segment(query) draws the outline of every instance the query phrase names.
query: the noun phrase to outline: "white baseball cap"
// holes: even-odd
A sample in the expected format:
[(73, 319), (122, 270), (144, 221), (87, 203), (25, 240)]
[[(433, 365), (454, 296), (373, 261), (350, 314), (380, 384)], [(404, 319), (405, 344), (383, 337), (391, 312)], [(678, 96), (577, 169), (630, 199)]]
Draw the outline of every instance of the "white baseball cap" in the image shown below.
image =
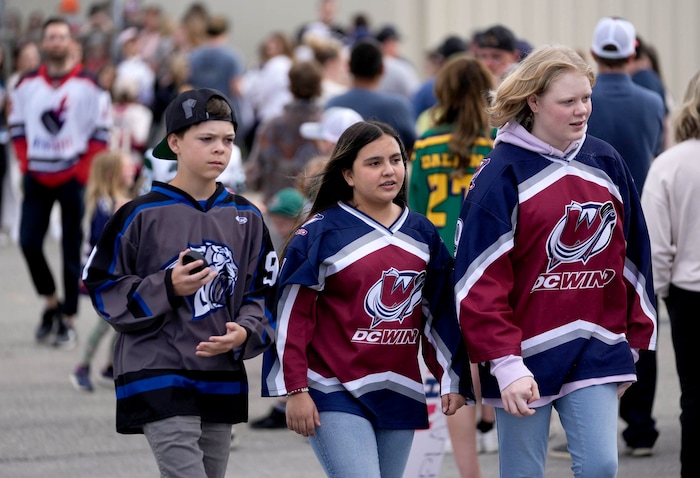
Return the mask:
[(634, 26), (628, 21), (621, 18), (609, 17), (605, 17), (600, 20), (595, 29), (593, 37), (592, 50), (595, 55), (601, 58), (610, 59), (624, 59), (629, 57), (635, 53), (636, 47), (636, 32)]
[(303, 138), (314, 140), (325, 140), (333, 143), (337, 142), (343, 132), (350, 126), (363, 120), (362, 116), (358, 113), (350, 108), (336, 107), (331, 107), (324, 111), (320, 122), (307, 122), (302, 124), (300, 128), (300, 133)]

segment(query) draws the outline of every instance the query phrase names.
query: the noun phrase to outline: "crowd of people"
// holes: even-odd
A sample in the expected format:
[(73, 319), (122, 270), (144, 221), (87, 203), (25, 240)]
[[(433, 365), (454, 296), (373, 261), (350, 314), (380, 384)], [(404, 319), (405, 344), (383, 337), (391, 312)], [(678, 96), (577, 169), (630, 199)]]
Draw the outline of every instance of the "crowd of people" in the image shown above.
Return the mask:
[[(229, 44), (227, 19), (197, 2), (176, 22), (158, 7), (125, 8), (123, 29), (115, 30), (107, 3), (95, 3), (82, 23), (62, 1), (62, 16), (31, 15), (24, 29), (17, 21), (9, 59), (12, 75), (0, 82), (0, 155), (2, 234), (19, 242), (35, 291), (44, 300), (35, 340), (69, 350), (77, 345), (75, 323), (81, 291), (90, 295), (99, 317), (70, 380), (78, 390), (93, 391), (91, 365), (98, 342), (114, 327), (113, 351), (99, 375), (117, 387), (117, 431), (146, 434), (162, 474), (187, 468), (187, 476), (224, 476), (233, 424), (247, 420), (244, 359), (263, 353), (263, 395), (279, 397), (268, 416), (253, 421), (252, 428), (291, 429), (307, 438), (328, 476), (402, 476), (415, 430), (428, 426), (418, 358), (440, 382), (453, 455), (463, 478), (481, 477), (477, 454), (498, 452), (502, 476), (543, 476), (547, 453), (570, 457), (574, 476), (616, 476), (618, 414), (628, 425), (621, 433), (631, 457), (651, 456), (659, 433), (652, 415), (656, 382), (656, 302), (661, 298), (668, 304), (681, 386), (682, 476), (696, 476), (699, 468), (691, 449), (698, 420), (689, 340), (700, 281), (691, 237), (698, 230), (690, 210), (696, 168), (690, 164), (700, 133), (698, 78), (692, 79), (678, 114), (663, 81), (656, 52), (624, 18), (603, 17), (593, 31), (590, 53), (552, 45), (534, 47), (504, 25), (493, 25), (463, 38), (451, 34), (428, 54), (425, 73), (401, 56), (402, 33), (390, 23), (373, 29), (366, 15), (358, 13), (349, 27), (337, 22), (335, 1), (320, 0), (318, 17), (291, 34), (275, 30), (264, 38), (252, 63)], [(62, 281), (55, 279), (42, 248), (49, 232), (61, 237)], [(566, 433), (566, 443), (549, 445), (549, 426), (555, 409)], [(152, 236), (156, 223), (171, 230), (162, 240)], [(15, 163), (21, 177), (21, 189), (11, 179)], [(369, 458), (361, 466), (351, 458), (359, 453)], [(56, 202), (61, 209), (60, 224), (53, 213)]]

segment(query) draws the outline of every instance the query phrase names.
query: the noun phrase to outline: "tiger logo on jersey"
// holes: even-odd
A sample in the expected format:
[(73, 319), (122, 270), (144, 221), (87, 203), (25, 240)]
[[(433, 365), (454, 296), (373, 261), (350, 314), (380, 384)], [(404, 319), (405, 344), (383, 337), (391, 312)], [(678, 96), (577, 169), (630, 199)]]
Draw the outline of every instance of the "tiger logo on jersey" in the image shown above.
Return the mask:
[[(226, 306), (233, 293), (238, 277), (238, 267), (234, 260), (233, 253), (227, 245), (206, 241), (202, 246), (189, 245), (190, 250), (202, 253), (210, 267), (218, 272), (216, 277), (196, 291), (192, 296), (186, 297), (193, 310), (193, 320), (201, 320), (218, 309)], [(178, 260), (175, 260), (168, 268), (174, 267)]]
[(586, 264), (590, 258), (604, 250), (610, 243), (617, 220), (617, 215), (611, 200), (604, 203), (591, 202), (583, 203), (572, 201), (565, 209), (565, 214), (558, 222), (549, 236), (546, 247), (549, 260), (547, 272), (551, 271), (560, 264), (579, 262)]
[(368, 315), (372, 317), (371, 330), (383, 322), (397, 322), (402, 323), (405, 318), (411, 315), (414, 309), (422, 301), (422, 292), (425, 280), (425, 272), (407, 271), (400, 271), (392, 267), (388, 271), (384, 271), (381, 278), (373, 285), (365, 296), (364, 307)]

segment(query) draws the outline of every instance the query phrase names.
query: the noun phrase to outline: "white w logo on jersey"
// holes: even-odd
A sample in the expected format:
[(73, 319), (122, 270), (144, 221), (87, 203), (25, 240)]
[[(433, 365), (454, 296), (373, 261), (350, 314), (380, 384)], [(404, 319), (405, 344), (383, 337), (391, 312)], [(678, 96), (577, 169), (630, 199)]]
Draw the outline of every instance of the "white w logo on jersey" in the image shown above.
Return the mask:
[(593, 256), (605, 249), (611, 240), (616, 223), (617, 216), (612, 202), (608, 201), (604, 203), (590, 202), (581, 204), (573, 200), (566, 208), (565, 213), (554, 228), (547, 241), (547, 253), (550, 259), (547, 269), (548, 273), (561, 263), (571, 263), (579, 261), (585, 264)]
[(382, 273), (382, 278), (371, 287), (365, 298), (365, 310), (372, 318), (371, 329), (383, 322), (403, 322), (404, 318), (410, 315), (415, 307), (421, 302), (425, 276), (425, 272), (407, 271), (398, 271), (395, 267)]

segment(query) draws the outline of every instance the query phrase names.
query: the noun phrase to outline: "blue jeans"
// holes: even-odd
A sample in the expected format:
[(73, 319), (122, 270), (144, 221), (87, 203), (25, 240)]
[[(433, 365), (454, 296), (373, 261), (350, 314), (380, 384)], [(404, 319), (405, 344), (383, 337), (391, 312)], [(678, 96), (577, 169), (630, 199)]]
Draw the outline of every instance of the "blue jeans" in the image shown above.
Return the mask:
[(552, 406), (557, 410), (563, 427), (566, 433), (568, 448), (572, 458), (572, 470), (575, 477), (603, 478), (616, 476), (618, 465), (617, 432), (618, 422), (617, 383), (585, 387), (558, 399), (552, 403), (536, 409), (536, 413), (532, 416), (519, 418), (509, 414), (502, 408), (496, 408), (496, 422), (498, 431), (500, 476), (510, 478), (522, 477), (529, 478), (544, 477)]
[(144, 434), (152, 450), (159, 469), (161, 478), (224, 478), (230, 453), (231, 430), (232, 424), (204, 422), (197, 416), (177, 416), (145, 424), (143, 428)]
[(315, 427), (315, 436), (308, 438), (312, 448), (328, 477), (349, 478), (402, 478), (413, 440), (414, 430), (376, 428), (365, 418), (350, 413), (330, 412), (320, 412), (321, 427)]

